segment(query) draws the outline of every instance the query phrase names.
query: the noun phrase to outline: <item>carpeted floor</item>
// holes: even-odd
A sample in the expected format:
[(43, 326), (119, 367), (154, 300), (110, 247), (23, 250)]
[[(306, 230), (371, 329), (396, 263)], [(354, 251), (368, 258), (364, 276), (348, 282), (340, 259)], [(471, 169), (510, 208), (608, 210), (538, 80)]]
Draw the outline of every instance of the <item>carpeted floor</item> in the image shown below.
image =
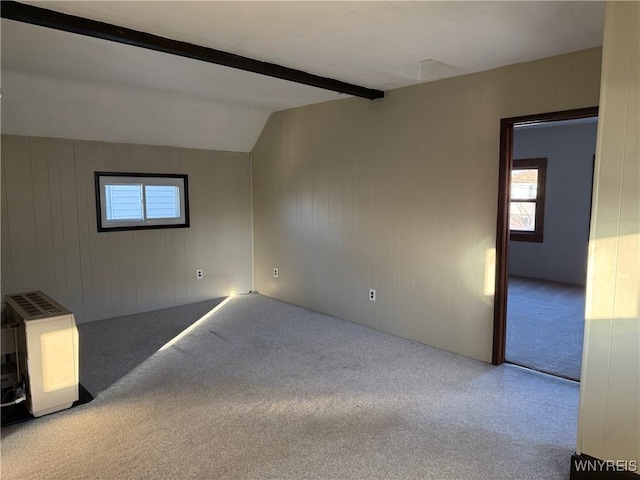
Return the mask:
[(585, 298), (585, 288), (576, 285), (517, 277), (509, 277), (507, 312), (507, 333), (506, 356), (507, 361), (537, 370), (576, 380), (580, 379), (584, 330)]
[(93, 322), (78, 325), (80, 344), (80, 381), (94, 397), (117, 381), (155, 353), (165, 344), (224, 300), (220, 298), (212, 300), (157, 311)]
[[(260, 478), (383, 479), (567, 479), (576, 435), (578, 384), (510, 365), (496, 367), (254, 294), (236, 296), (175, 344), (156, 352), (113, 384), (109, 379), (91, 403), (2, 430), (2, 479), (256, 479)], [(130, 332), (125, 328), (119, 341), (131, 348)], [(85, 355), (91, 356), (91, 347), (81, 335)], [(137, 341), (145, 344), (145, 331)]]

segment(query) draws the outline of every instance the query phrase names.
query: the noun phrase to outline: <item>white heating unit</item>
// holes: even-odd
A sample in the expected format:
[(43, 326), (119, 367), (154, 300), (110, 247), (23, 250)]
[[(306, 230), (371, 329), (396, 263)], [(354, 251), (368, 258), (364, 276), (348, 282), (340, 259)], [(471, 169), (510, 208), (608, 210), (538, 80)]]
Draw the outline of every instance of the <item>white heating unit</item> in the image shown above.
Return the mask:
[(79, 357), (78, 334), (73, 313), (41, 292), (36, 291), (6, 295), (6, 311), (8, 323), (18, 324), (18, 361), (19, 369), (25, 376), (27, 403), (30, 412), (36, 417), (68, 408), (78, 399), (79, 389)]

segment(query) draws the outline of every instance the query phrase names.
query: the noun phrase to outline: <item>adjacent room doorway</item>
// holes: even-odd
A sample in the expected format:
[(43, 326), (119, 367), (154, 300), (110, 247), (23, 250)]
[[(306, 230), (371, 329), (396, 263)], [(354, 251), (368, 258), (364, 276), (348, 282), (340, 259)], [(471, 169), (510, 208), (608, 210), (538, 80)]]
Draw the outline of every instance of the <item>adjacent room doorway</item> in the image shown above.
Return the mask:
[(495, 298), (493, 364), (508, 362), (570, 379), (579, 380), (583, 337), (587, 251), (592, 192), (593, 158), (598, 108), (583, 109), (504, 119), (501, 123), (501, 140), (496, 257), (496, 294)]

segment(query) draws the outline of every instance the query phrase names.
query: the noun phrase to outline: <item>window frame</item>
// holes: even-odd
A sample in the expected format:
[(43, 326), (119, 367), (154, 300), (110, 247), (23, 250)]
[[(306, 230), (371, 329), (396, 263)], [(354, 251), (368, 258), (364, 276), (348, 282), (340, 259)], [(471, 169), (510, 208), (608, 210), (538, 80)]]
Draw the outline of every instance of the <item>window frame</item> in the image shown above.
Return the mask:
[(511, 191), (512, 179), (509, 183), (509, 214), (508, 218), (510, 219), (512, 203), (517, 202), (533, 203), (536, 205), (535, 224), (535, 230), (531, 231), (509, 229), (510, 239), (512, 241), (542, 243), (544, 238), (544, 212), (546, 192), (546, 182), (547, 158), (527, 158), (523, 159), (513, 159), (511, 171), (517, 170), (536, 169), (538, 172), (538, 177), (536, 195), (536, 199), (522, 199), (512, 198)]
[[(118, 172), (102, 172), (94, 171), (97, 229), (99, 233), (104, 232), (159, 229), (174, 228), (190, 228), (189, 204), (188, 175), (176, 174)], [(143, 190), (145, 185), (162, 185), (157, 179), (169, 179), (168, 185), (178, 186), (181, 200), (180, 206), (181, 214), (179, 218), (148, 219), (127, 221), (112, 222), (111, 226), (106, 218), (106, 208), (104, 208), (105, 197), (104, 180), (109, 178), (126, 179), (131, 179), (143, 185)], [(145, 183), (144, 179), (150, 179), (149, 183)], [(143, 212), (146, 210), (143, 202)]]

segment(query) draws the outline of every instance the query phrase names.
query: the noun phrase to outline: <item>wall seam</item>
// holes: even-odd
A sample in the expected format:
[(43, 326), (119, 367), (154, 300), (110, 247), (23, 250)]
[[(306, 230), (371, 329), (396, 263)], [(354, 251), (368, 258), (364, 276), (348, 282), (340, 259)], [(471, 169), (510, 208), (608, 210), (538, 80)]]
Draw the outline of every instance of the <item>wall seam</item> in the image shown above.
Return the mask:
[(254, 197), (253, 174), (253, 150), (249, 154), (249, 177), (250, 196), (251, 240), (251, 291), (255, 291), (255, 251), (254, 228)]
[(36, 207), (34, 195), (34, 187), (35, 183), (33, 177), (34, 173), (32, 143), (33, 137), (28, 137), (29, 163), (31, 187), (30, 190), (31, 200), (34, 207), (33, 212), (33, 216), (35, 239), (35, 251), (37, 275), (37, 289), (41, 290), (41, 267), (39, 258), (40, 256), (38, 241), (38, 224), (36, 214)]
[[(10, 233), (11, 229), (10, 219), (8, 214), (9, 210), (9, 205), (6, 184), (6, 174), (5, 167), (6, 161), (3, 161), (0, 167), (0, 174), (4, 180), (4, 188), (2, 188), (2, 195), (0, 198), (3, 199), (6, 206), (7, 216), (6, 223), (6, 227), (7, 231), (4, 233), (6, 234), (10, 252), (13, 252)], [(10, 264), (11, 270), (11, 284), (12, 290), (15, 290), (14, 281), (13, 255), (8, 255), (8, 260)], [(1, 300), (4, 307), (4, 296)], [(2, 287), (2, 295), (4, 295), (4, 287)]]

